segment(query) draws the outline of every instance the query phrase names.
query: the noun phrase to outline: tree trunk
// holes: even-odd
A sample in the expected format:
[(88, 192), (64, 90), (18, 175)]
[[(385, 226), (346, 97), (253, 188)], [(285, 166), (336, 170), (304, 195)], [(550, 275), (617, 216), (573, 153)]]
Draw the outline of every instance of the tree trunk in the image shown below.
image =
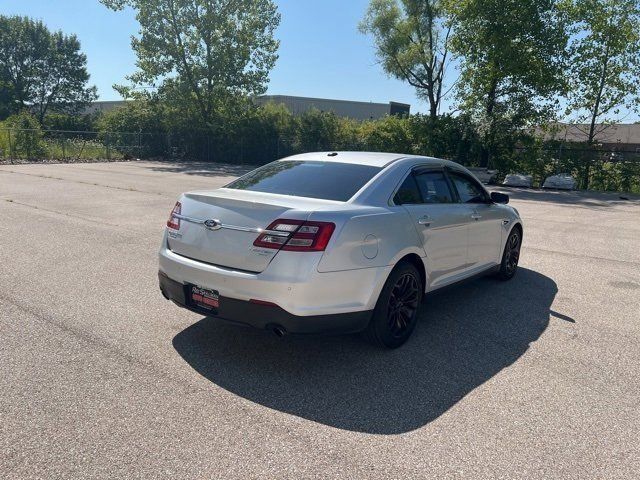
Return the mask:
[(430, 111), (429, 115), (432, 120), (436, 120), (438, 116), (438, 106), (436, 102), (434, 101), (432, 102), (430, 102)]
[(610, 47), (607, 44), (603, 57), (603, 62), (600, 82), (593, 107), (591, 113), (589, 133), (587, 141), (589, 148), (589, 159), (587, 157), (582, 185), (585, 190), (589, 188), (591, 169), (593, 161), (592, 156), (595, 152), (594, 146), (595, 144), (596, 126), (599, 114), (600, 106), (608, 72), (608, 67)]
[(487, 168), (491, 160), (493, 147), (494, 129), (493, 112), (495, 107), (497, 88), (497, 80), (493, 80), (488, 93), (485, 114), (487, 122), (489, 123), (488, 130), (485, 140), (482, 144), (480, 162), (480, 167)]
[(484, 145), (483, 144), (481, 150), (480, 163), (480, 167), (486, 168), (488, 166), (490, 155), (489, 149)]

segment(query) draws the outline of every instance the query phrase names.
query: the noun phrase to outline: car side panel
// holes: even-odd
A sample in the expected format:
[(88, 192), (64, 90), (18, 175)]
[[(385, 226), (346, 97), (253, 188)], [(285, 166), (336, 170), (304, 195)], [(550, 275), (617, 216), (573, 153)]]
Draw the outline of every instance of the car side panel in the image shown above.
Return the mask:
[[(428, 204), (406, 205), (402, 206), (411, 214), (414, 226), (423, 245), (426, 255), (427, 288), (433, 288), (464, 272), (470, 268), (467, 258), (469, 217), (461, 204), (451, 203), (449, 204)], [(425, 223), (421, 223), (423, 218)]]
[(501, 260), (502, 251), (500, 247), (502, 242), (502, 222), (508, 218), (498, 204), (466, 204), (470, 215), (476, 216), (474, 220), (470, 221), (469, 226), (469, 237), (468, 260), (474, 269), (480, 269), (494, 265), (499, 264)]

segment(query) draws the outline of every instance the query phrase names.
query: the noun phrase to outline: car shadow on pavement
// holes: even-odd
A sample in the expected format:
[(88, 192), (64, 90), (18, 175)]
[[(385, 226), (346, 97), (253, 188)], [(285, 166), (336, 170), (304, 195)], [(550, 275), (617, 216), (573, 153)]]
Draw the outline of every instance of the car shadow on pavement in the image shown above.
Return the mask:
[(233, 177), (229, 181), (243, 175), (257, 167), (257, 165), (238, 165), (210, 162), (180, 161), (154, 161), (153, 163), (146, 162), (145, 167), (157, 172), (166, 173), (178, 173), (208, 177), (213, 177), (226, 176)]
[(532, 270), (522, 268), (511, 282), (500, 282), (491, 278), (483, 278), (430, 296), (423, 306), (420, 324), (409, 342), (399, 349), (391, 351), (381, 350), (369, 345), (358, 335), (331, 337), (286, 337), (282, 339), (259, 331), (226, 325), (212, 318), (205, 318), (176, 335), (173, 341), (174, 348), (196, 371), (215, 384), (235, 394), (273, 409), (341, 429), (378, 434), (398, 434), (419, 428), (439, 417), (470, 392), (518, 360), (546, 329), (557, 287), (553, 280)]

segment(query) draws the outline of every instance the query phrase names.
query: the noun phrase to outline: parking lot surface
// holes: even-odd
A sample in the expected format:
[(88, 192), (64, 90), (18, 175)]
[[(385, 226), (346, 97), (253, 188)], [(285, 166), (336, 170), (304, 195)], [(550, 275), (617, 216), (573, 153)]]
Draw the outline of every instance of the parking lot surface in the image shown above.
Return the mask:
[(640, 470), (640, 200), (621, 200), (618, 195), (514, 190), (510, 193), (526, 224), (520, 271), (511, 283), (484, 278), (428, 297), (415, 336), (401, 350), (383, 351), (368, 345), (358, 336), (279, 339), (266, 333), (224, 325), (178, 308), (163, 299), (158, 290), (156, 253), (168, 214), (181, 191), (222, 186), (244, 170), (237, 166), (133, 162), (92, 164), (0, 166), (0, 478), (494, 478), (639, 478)]

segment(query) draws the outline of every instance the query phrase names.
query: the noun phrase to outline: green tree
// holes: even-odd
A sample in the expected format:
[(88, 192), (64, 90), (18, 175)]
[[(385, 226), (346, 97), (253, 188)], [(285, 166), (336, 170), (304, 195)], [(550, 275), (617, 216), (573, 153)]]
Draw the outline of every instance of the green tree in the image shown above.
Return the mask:
[(7, 118), (14, 111), (15, 107), (15, 99), (12, 87), (10, 82), (0, 72), (0, 120)]
[[(265, 92), (269, 73), (276, 61), (279, 42), (272, 36), (280, 20), (276, 5), (270, 0), (99, 0), (106, 6), (117, 11), (129, 6), (136, 10), (141, 29), (141, 37), (132, 39), (132, 46), (138, 58), (138, 71), (129, 77), (134, 87), (153, 85), (161, 87), (166, 97), (184, 106), (189, 106), (198, 113), (201, 122), (209, 129), (216, 121), (216, 111), (229, 97), (261, 94)], [(126, 96), (132, 95), (132, 89), (120, 87), (119, 91)]]
[(467, 115), (456, 115), (446, 114), (434, 119), (427, 115), (418, 114), (408, 117), (415, 154), (431, 156), (453, 160), (466, 165), (477, 164), (479, 155), (479, 143), (475, 126)]
[(114, 132), (134, 133), (138, 132), (151, 133), (163, 133), (167, 117), (161, 105), (156, 102), (144, 100), (127, 101), (123, 106), (103, 113), (96, 121), (97, 128), (101, 133)]
[(19, 16), (0, 16), (0, 99), (4, 104), (0, 110), (4, 110), (8, 113), (15, 113), (30, 107), (37, 115), (38, 121), (42, 123), (46, 114), (51, 110), (74, 113), (81, 109), (96, 98), (96, 88), (88, 86), (89, 76), (86, 67), (86, 56), (80, 51), (80, 43), (75, 35), (66, 35), (61, 32), (50, 32), (42, 22)]
[(557, 96), (564, 92), (564, 56), (567, 40), (565, 19), (555, 0), (449, 0), (448, 9), (455, 18), (456, 29), (453, 38), (452, 47), (461, 57), (461, 77), (458, 90), (458, 95), (461, 109), (471, 115), (478, 122), (483, 143), (480, 164), (485, 167), (498, 152), (500, 137), (508, 139), (522, 127), (545, 119), (551, 115), (557, 103)]
[(640, 3), (636, 0), (569, 0), (565, 3), (573, 24), (573, 36), (569, 46), (570, 66), (567, 72), (569, 87), (567, 115), (575, 115), (580, 123), (587, 123), (586, 135), (588, 144), (593, 144), (599, 131), (598, 125), (611, 121), (611, 115), (617, 115), (622, 107), (637, 111), (640, 100)]
[(431, 118), (437, 117), (444, 93), (443, 89), (449, 58), (449, 39), (451, 31), (451, 23), (446, 19), (441, 0), (371, 0), (367, 13), (360, 25), (360, 32), (373, 35), (379, 60), (388, 75), (406, 81), (416, 89), (419, 97), (427, 101)]

